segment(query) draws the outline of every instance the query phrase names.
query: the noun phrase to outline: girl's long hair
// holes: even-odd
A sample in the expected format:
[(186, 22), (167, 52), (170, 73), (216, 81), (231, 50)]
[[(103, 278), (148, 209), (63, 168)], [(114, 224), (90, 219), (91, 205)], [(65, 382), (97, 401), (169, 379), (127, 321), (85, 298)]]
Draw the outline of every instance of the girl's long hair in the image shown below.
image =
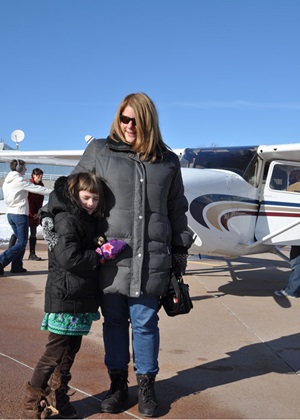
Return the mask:
[(151, 160), (153, 163), (158, 157), (158, 151), (161, 159), (163, 152), (167, 149), (167, 145), (164, 143), (159, 126), (159, 120), (156, 108), (152, 100), (144, 93), (140, 92), (130, 94), (125, 97), (119, 106), (115, 115), (110, 131), (110, 137), (114, 140), (115, 133), (122, 141), (126, 142), (121, 129), (120, 116), (126, 107), (130, 106), (134, 111), (136, 126), (137, 137), (135, 142), (131, 147), (139, 155), (141, 160)]

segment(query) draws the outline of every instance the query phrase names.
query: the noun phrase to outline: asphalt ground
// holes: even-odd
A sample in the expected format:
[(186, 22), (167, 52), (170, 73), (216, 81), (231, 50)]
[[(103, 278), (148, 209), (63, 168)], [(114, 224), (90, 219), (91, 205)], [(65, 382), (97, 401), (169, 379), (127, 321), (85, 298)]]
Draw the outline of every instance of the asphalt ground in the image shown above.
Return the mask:
[[(274, 290), (284, 287), (290, 272), (289, 264), (271, 254), (244, 257), (230, 261), (225, 259), (190, 256), (185, 280), (189, 285), (194, 307), (190, 314), (171, 318), (160, 310), (160, 371), (157, 376), (156, 391), (159, 404), (159, 417), (169, 419), (300, 419), (300, 299), (277, 298), (273, 294)], [(29, 272), (22, 275), (11, 275), (7, 268), (4, 276), (0, 278), (0, 419), (22, 418), (22, 397), (24, 385), (30, 378), (34, 366), (44, 350), (48, 333), (39, 330), (43, 314), (44, 288), (47, 275), (47, 254), (44, 242), (40, 239), (36, 253), (44, 259), (40, 262), (28, 261), (26, 252), (24, 263)], [(137, 392), (136, 379), (131, 365), (129, 375), (129, 399), (124, 412), (116, 415), (100, 414), (101, 400), (109, 388), (109, 379), (103, 362), (102, 319), (93, 324), (90, 334), (83, 339), (83, 345), (73, 367), (71, 386), (75, 393), (71, 398), (81, 418), (100, 419), (129, 419), (140, 418), (137, 407)]]

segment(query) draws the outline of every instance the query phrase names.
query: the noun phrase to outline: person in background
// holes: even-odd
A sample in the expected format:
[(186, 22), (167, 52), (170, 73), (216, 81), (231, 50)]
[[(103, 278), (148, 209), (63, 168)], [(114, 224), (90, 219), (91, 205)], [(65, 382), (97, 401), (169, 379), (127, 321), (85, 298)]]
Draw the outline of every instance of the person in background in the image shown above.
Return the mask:
[(171, 266), (184, 273), (187, 261), (188, 248), (192, 245), (192, 237), (188, 228), (186, 215), (188, 204), (185, 196), (179, 159), (165, 144), (160, 131), (157, 110), (152, 100), (144, 93), (133, 93), (124, 98), (118, 108), (110, 130), (110, 135), (105, 139), (91, 141), (73, 172), (92, 171), (106, 180), (106, 197), (108, 209), (108, 216), (105, 234), (108, 239), (115, 237), (125, 240), (129, 244), (122, 257), (102, 266), (101, 285), (103, 290), (101, 310), (104, 317), (103, 330), (105, 353), (105, 361), (111, 381), (110, 389), (102, 401), (101, 410), (106, 413), (117, 413), (121, 411), (123, 403), (128, 399), (128, 366), (130, 359), (129, 342), (129, 324), (132, 330), (133, 362), (138, 384), (138, 410), (141, 415), (152, 417), (158, 414), (158, 404), (154, 390), (155, 379), (159, 369), (158, 361), (159, 345), (158, 311), (160, 307), (160, 297), (165, 294), (168, 288)]
[(27, 271), (23, 266), (23, 258), (28, 239), (29, 214), (28, 197), (28, 192), (33, 192), (37, 194), (46, 195), (50, 194), (52, 190), (39, 185), (35, 185), (25, 180), (24, 176), (26, 172), (26, 163), (22, 160), (13, 159), (10, 164), (10, 168), (11, 170), (6, 177), (2, 186), (4, 199), (7, 209), (7, 218), (10, 225), (16, 238), (15, 244), (2, 253), (0, 255), (0, 275), (4, 275), (4, 268), (11, 263), (11, 273), (23, 273)]
[(300, 192), (300, 169), (296, 169), (292, 171), (291, 172), (289, 176), (289, 185), (287, 189), (289, 191), (296, 192)]
[[(29, 252), (29, 260), (40, 261), (43, 259), (38, 257), (35, 251), (37, 238), (36, 236), (37, 232), (37, 228), (39, 224), (39, 217), (38, 213), (43, 204), (44, 197), (42, 195), (29, 192), (28, 196), (29, 208), (29, 227), (30, 231), (29, 244), (30, 251)], [(44, 186), (42, 181), (43, 175), (43, 171), (39, 168), (35, 168), (32, 172), (30, 182), (36, 185)]]
[[(300, 246), (296, 246), (292, 245), (290, 252), (290, 262), (292, 271), (289, 277), (287, 284), (285, 288), (280, 290), (277, 290), (273, 293), (277, 296), (282, 297), (282, 296), (289, 297), (299, 297), (300, 293)], [(300, 169), (296, 169), (290, 172), (289, 179), (289, 185), (287, 191), (300, 193)]]
[[(79, 173), (66, 177), (61, 177), (56, 180), (54, 187), (54, 192), (50, 196), (46, 215), (41, 214), (44, 231), (49, 223), (53, 223), (53, 228), (52, 236), (48, 236), (49, 231), (43, 232), (48, 239), (49, 270), (45, 292), (45, 313), (41, 329), (49, 332), (48, 341), (44, 353), (39, 360), (34, 370), (30, 381), (25, 385), (23, 414), (25, 418), (46, 418), (53, 414), (62, 418), (77, 418), (78, 414), (75, 408), (69, 401), (68, 384), (71, 379), (71, 369), (81, 345), (83, 336), (89, 333), (92, 323), (100, 318), (99, 308), (100, 300), (100, 285), (99, 268), (105, 262), (98, 247), (98, 242), (105, 205), (102, 180), (94, 174), (88, 173)], [(101, 236), (102, 249), (106, 244)], [(110, 251), (114, 244), (108, 244)], [(47, 220), (50, 214), (53, 219)]]

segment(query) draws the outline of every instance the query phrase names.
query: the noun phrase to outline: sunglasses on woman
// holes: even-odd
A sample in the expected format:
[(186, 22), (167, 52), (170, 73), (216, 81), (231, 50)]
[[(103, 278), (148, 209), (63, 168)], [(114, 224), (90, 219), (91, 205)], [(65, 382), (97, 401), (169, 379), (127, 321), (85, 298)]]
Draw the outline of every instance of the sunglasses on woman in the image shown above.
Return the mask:
[(136, 126), (136, 122), (135, 118), (131, 118), (127, 116), (120, 114), (120, 121), (124, 124), (129, 124), (131, 120), (133, 122), (131, 123), (135, 126)]

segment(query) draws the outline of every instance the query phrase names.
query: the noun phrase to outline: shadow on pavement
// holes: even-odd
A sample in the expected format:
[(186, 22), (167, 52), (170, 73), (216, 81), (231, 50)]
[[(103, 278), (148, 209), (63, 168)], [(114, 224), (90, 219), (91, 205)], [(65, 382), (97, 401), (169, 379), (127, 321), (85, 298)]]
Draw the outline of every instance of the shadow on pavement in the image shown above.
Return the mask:
[[(169, 412), (173, 403), (180, 399), (200, 392), (207, 389), (221, 386), (229, 383), (241, 381), (253, 377), (262, 376), (270, 373), (289, 374), (294, 374), (300, 370), (299, 345), (300, 333), (283, 337), (263, 343), (258, 343), (249, 345), (232, 352), (227, 352), (228, 356), (208, 363), (201, 364), (192, 368), (177, 372), (177, 375), (167, 379), (156, 381), (156, 393), (158, 400), (160, 409), (159, 416), (164, 416)], [(80, 401), (76, 401), (76, 408), (87, 417), (99, 412), (99, 401), (95, 412), (93, 408), (94, 404), (93, 398), (88, 397)], [(126, 409), (129, 409), (137, 404), (137, 387), (130, 387), (130, 397)], [(102, 393), (94, 396), (94, 398), (102, 399), (105, 393)]]

